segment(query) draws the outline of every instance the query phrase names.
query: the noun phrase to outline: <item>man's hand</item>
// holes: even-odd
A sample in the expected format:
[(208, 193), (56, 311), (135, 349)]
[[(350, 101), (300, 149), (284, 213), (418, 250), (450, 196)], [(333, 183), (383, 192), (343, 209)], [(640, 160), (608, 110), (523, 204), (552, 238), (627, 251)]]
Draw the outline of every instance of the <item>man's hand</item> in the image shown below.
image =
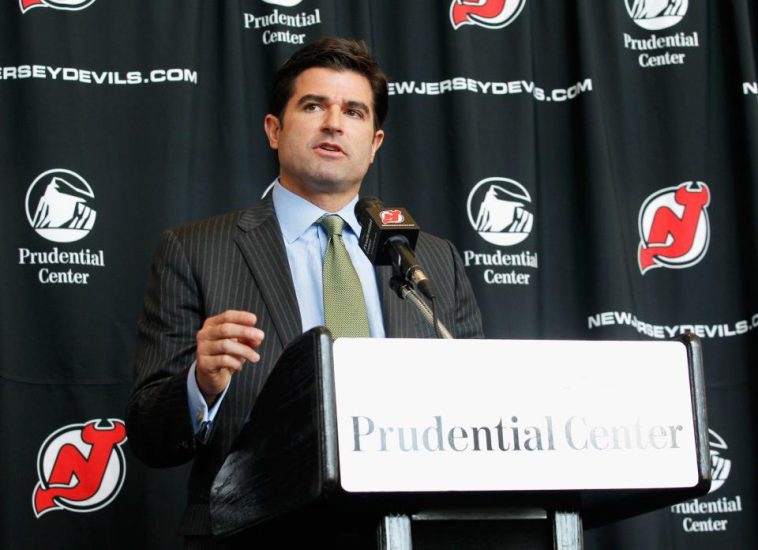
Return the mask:
[(228, 385), (232, 376), (241, 369), (245, 361), (256, 362), (261, 358), (256, 350), (264, 338), (264, 333), (254, 326), (258, 319), (255, 314), (243, 311), (228, 310), (220, 314), (206, 319), (201, 330), (197, 331), (196, 368), (196, 379), (199, 388), (210, 407)]

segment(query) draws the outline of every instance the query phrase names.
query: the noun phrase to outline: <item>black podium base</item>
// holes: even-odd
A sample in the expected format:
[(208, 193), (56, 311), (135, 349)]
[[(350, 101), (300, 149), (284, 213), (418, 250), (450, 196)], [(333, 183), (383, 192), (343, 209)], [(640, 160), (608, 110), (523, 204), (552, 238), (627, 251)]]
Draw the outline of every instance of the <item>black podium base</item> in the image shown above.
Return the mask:
[(472, 520), (464, 521), (419, 522), (412, 524), (412, 550), (458, 550), (464, 548), (470, 550), (487, 550), (498, 548), (533, 550), (549, 550), (553, 548), (550, 527), (546, 520), (521, 520), (505, 521)]
[(581, 550), (583, 546), (582, 522), (579, 514), (571, 511), (552, 511), (537, 508), (527, 509), (472, 511), (431, 511), (411, 515), (388, 515), (383, 518), (377, 529), (377, 547), (381, 550), (489, 550), (505, 548), (523, 550)]

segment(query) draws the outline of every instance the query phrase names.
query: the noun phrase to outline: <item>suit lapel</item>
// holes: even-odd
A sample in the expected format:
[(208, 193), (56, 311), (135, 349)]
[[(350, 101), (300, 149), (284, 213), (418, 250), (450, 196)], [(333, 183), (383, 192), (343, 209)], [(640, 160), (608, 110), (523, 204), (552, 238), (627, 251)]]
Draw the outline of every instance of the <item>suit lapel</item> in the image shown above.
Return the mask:
[[(301, 318), (284, 243), (279, 225), (275, 215), (271, 193), (258, 204), (245, 211), (238, 222), (239, 231), (235, 240), (258, 286), (282, 345), (286, 345), (302, 333)], [(411, 305), (398, 297), (389, 287), (389, 281), (392, 275), (392, 266), (378, 266), (376, 270), (386, 336), (391, 337), (421, 337), (428, 332), (419, 326), (421, 318)]]
[(283, 347), (302, 333), (301, 318), (281, 231), (273, 209), (273, 203), (270, 193), (263, 201), (244, 212), (238, 223), (240, 231), (236, 236), (235, 240), (247, 264), (255, 279), (272, 321), (281, 341)]

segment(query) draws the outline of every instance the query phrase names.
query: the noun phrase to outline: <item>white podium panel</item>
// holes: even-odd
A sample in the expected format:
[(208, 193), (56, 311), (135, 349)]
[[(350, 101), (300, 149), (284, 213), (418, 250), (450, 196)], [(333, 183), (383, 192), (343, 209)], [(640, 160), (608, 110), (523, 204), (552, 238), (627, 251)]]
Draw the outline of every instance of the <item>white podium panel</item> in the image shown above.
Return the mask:
[(680, 342), (372, 339), (337, 339), (333, 351), (341, 485), (347, 492), (404, 492), (684, 488), (698, 485), (696, 446), (686, 348)]

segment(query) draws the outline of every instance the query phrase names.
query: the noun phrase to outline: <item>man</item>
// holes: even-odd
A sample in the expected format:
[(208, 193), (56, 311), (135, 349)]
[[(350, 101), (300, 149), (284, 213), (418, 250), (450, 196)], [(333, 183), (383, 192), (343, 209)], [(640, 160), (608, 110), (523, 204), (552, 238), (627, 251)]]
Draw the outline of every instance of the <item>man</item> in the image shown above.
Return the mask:
[[(295, 53), (275, 76), (271, 114), (265, 116), (264, 127), (271, 147), (277, 151), (281, 172), (270, 196), (249, 209), (189, 224), (164, 234), (155, 255), (138, 329), (135, 385), (127, 411), (127, 428), (131, 449), (147, 464), (164, 468), (193, 460), (187, 506), (180, 529), (190, 547), (214, 548), (210, 535), (209, 492), (213, 480), (282, 349), (305, 330), (325, 323), (324, 299), (322, 261), (332, 243), (323, 225), (323, 215), (337, 213), (345, 223), (341, 235), (361, 286), (364, 300), (356, 299), (355, 308), (366, 311), (364, 334), (376, 337), (434, 337), (434, 331), (413, 308), (388, 289), (391, 267), (374, 269), (358, 246), (359, 227), (353, 211), (362, 181), (384, 138), (383, 125), (388, 99), (386, 79), (362, 43), (332, 37), (307, 46)], [(437, 291), (439, 318), (456, 337), (482, 337), (480, 314), (457, 252), (449, 242), (421, 233), (416, 251)]]

